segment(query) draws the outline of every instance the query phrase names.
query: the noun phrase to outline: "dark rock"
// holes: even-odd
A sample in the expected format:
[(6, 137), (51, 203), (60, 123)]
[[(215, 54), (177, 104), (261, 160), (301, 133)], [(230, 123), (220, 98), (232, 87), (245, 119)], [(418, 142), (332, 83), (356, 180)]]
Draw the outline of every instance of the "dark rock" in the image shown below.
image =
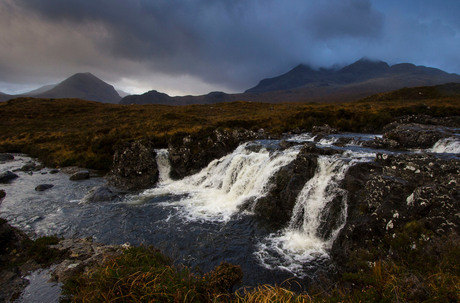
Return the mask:
[(6, 192), (4, 190), (0, 190), (0, 201), (6, 196)]
[(293, 146), (298, 144), (299, 143), (283, 140), (281, 140), (279, 144), (281, 149), (287, 149)]
[(231, 152), (242, 143), (256, 139), (262, 139), (265, 133), (258, 133), (242, 129), (229, 130), (221, 129), (214, 130), (204, 130), (196, 134), (183, 136), (175, 136), (168, 142), (169, 158), (171, 165), (171, 177), (175, 179), (179, 179), (192, 174), (196, 173), (208, 165), (212, 160), (220, 158)]
[(334, 128), (333, 128), (327, 124), (322, 125), (324, 126), (313, 126), (312, 131), (311, 131), (313, 135), (327, 135), (334, 134), (338, 133), (338, 130)]
[(116, 200), (120, 198), (112, 189), (111, 187), (107, 186), (98, 186), (93, 188), (88, 192), (88, 193), (82, 200), (83, 203), (88, 203), (101, 202), (112, 201)]
[(416, 115), (411, 115), (405, 116), (398, 118), (395, 122), (388, 125), (384, 127), (384, 131), (388, 131), (393, 125), (402, 124), (409, 124), (414, 123), (428, 125), (436, 125), (454, 127), (460, 127), (460, 116), (444, 117), (433, 117), (428, 115), (418, 114)]
[(0, 173), (0, 183), (4, 183), (2, 184), (8, 183), (13, 180), (19, 177), (15, 174), (10, 171), (6, 171), (2, 173)]
[[(377, 253), (383, 258), (394, 253), (388, 245), (388, 238), (394, 238), (407, 227), (415, 224), (426, 230), (431, 234), (441, 236), (460, 232), (460, 218), (457, 214), (460, 207), (460, 160), (452, 159), (442, 159), (426, 154), (410, 154), (394, 155), (378, 154), (374, 163), (359, 163), (349, 169), (344, 181), (344, 187), (348, 192), (348, 212), (346, 224), (339, 234), (333, 245), (331, 253), (338, 266), (344, 266), (351, 255), (358, 250)], [(418, 241), (410, 238), (406, 241)]]
[(124, 190), (138, 190), (148, 188), (153, 186), (158, 182), (159, 174), (156, 159), (156, 151), (152, 142), (135, 141), (126, 144), (117, 149), (114, 154), (112, 170), (109, 173), (107, 177), (109, 184)]
[[(15, 266), (15, 262), (23, 258), (31, 241), (26, 234), (8, 224), (6, 220), (0, 218), (0, 298), (0, 302), (13, 302), (15, 297), (19, 296), (22, 291), (27, 284), (27, 281), (22, 277), (27, 273), (22, 271), (19, 267)], [(32, 268), (32, 265), (28, 266)]]
[(10, 154), (0, 154), (0, 162), (5, 162), (14, 160), (14, 156)]
[(59, 170), (57, 169), (52, 169), (48, 172), (51, 174), (55, 174), (59, 173)]
[(36, 191), (44, 191), (49, 189), (55, 186), (52, 184), (41, 184), (36, 187), (35, 188)]
[(29, 161), (21, 167), (21, 171), (25, 172), (29, 172), (36, 171), (41, 169), (41, 166), (38, 166), (36, 163)]
[(297, 196), (303, 188), (306, 182), (314, 176), (317, 168), (317, 159), (319, 155), (331, 155), (340, 152), (329, 148), (324, 149), (316, 147), (314, 143), (309, 142), (304, 145), (294, 161), (283, 167), (272, 177), (270, 183), (272, 185), (267, 195), (258, 199), (255, 203), (253, 210), (258, 219), (267, 224), (273, 227), (278, 228), (285, 226), (290, 220)]
[(384, 140), (392, 140), (398, 143), (397, 147), (408, 148), (427, 148), (431, 147), (439, 140), (443, 138), (449, 137), (453, 135), (452, 131), (440, 126), (425, 125), (412, 123), (410, 124), (401, 124), (393, 123), (385, 127), (386, 131), (383, 137)]
[(90, 174), (89, 171), (85, 170), (81, 170), (71, 175), (69, 179), (72, 181), (75, 181), (88, 179), (90, 178)]

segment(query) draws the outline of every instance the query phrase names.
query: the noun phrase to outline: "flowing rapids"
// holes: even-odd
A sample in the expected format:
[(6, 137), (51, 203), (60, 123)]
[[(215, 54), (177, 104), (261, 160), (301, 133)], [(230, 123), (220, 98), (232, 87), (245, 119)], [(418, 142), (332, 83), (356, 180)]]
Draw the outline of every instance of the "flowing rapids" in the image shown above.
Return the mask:
[[(261, 263), (267, 268), (272, 269), (277, 268), (286, 270), (299, 277), (303, 277), (308, 272), (308, 268), (315, 259), (324, 259), (328, 257), (327, 251), (331, 246), (338, 233), (345, 223), (347, 207), (346, 202), (346, 192), (338, 186), (343, 179), (347, 170), (355, 163), (366, 158), (356, 158), (351, 160), (340, 155), (320, 156), (316, 173), (306, 184), (297, 197), (292, 216), (288, 227), (279, 233), (272, 234), (259, 244), (259, 250), (255, 253)], [(338, 208), (340, 212), (338, 221), (333, 224), (334, 228), (327, 234), (321, 231), (323, 226), (331, 223), (326, 221), (331, 208)]]
[(169, 169), (163, 166), (168, 163), (159, 162), (160, 178), (163, 182), (157, 187), (146, 191), (137, 198), (143, 200), (166, 195), (179, 195), (183, 197), (177, 201), (165, 203), (165, 205), (171, 205), (180, 207), (185, 218), (192, 221), (202, 220), (211, 221), (228, 222), (239, 209), (242, 204), (248, 201), (254, 201), (265, 195), (269, 187), (270, 177), (279, 169), (294, 160), (299, 151), (299, 147), (293, 148), (283, 151), (270, 151), (261, 146), (252, 144), (242, 144), (233, 153), (213, 161), (199, 173), (178, 181), (173, 181), (162, 176), (162, 172)]

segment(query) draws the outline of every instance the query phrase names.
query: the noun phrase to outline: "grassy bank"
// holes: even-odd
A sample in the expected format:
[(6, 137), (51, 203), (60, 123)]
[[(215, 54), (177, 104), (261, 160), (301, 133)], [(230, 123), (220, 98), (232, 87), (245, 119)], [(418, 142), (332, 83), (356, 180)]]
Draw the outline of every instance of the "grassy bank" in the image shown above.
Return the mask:
[(327, 104), (272, 104), (239, 102), (204, 105), (178, 106), (150, 105), (121, 105), (105, 104), (74, 99), (43, 99), (21, 98), (0, 103), (0, 152), (22, 152), (38, 158), (49, 166), (65, 166), (76, 165), (84, 167), (106, 170), (110, 167), (114, 148), (118, 143), (132, 139), (147, 138), (154, 140), (159, 147), (165, 147), (170, 136), (177, 133), (195, 133), (204, 128), (230, 128), (239, 127), (255, 130), (262, 128), (273, 134), (279, 134), (296, 129), (309, 130), (315, 125), (328, 124), (342, 131), (363, 132), (379, 132), (385, 124), (393, 121), (396, 117), (411, 114), (426, 114), (437, 117), (444, 116), (460, 115), (460, 94), (445, 93), (426, 88), (400, 90), (389, 94), (380, 94), (356, 102)]
[[(416, 249), (408, 249), (405, 245), (393, 246), (400, 257), (389, 259), (376, 258), (374, 262), (364, 262), (369, 258), (361, 256), (354, 259), (355, 270), (344, 274), (331, 282), (320, 282), (299, 294), (281, 286), (261, 285), (255, 288), (232, 291), (232, 287), (240, 281), (242, 274), (240, 267), (224, 263), (205, 275), (192, 272), (188, 267), (174, 266), (170, 260), (153, 248), (141, 247), (127, 249), (122, 256), (111, 260), (87, 273), (82, 273), (74, 277), (63, 286), (68, 301), (77, 302), (239, 302), (243, 303), (262, 302), (457, 302), (460, 298), (460, 244), (458, 235), (423, 243)], [(406, 233), (401, 233), (400, 239), (393, 240), (400, 243)]]

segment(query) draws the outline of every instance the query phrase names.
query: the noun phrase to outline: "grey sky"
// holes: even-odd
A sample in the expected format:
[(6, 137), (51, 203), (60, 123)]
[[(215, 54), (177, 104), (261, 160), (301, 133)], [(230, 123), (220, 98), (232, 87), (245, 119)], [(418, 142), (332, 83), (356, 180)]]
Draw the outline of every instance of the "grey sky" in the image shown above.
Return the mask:
[(449, 72), (460, 73), (460, 0), (434, 0), (430, 1), (360, 0), (143, 0), (0, 0), (0, 92), (14, 92), (60, 81), (75, 73), (88, 71), (121, 89), (138, 93), (153, 89), (174, 95), (206, 93), (213, 90), (240, 92), (255, 85), (263, 78), (280, 74), (300, 63), (310, 64), (315, 67), (328, 67), (349, 64), (365, 56), (386, 61), (391, 64), (408, 62), (440, 68)]

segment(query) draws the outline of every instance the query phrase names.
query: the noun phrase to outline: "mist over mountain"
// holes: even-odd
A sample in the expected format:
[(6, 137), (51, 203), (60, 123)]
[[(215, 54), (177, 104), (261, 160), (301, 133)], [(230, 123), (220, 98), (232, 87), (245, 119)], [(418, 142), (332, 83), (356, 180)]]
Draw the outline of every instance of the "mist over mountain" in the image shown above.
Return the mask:
[(127, 96), (120, 101), (121, 104), (167, 104), (172, 105), (207, 104), (221, 102), (246, 101), (276, 103), (285, 102), (325, 102), (350, 101), (377, 93), (390, 91), (406, 87), (429, 86), (454, 82), (460, 83), (460, 75), (447, 73), (441, 70), (407, 63), (397, 64), (392, 66), (382, 61), (363, 58), (353, 63), (340, 69), (314, 69), (306, 65), (301, 64), (284, 74), (274, 77), (261, 80), (255, 87), (251, 88), (240, 94), (227, 94), (220, 92), (215, 92), (205, 95), (195, 96), (172, 97), (154, 90), (141, 95)]
[(337, 70), (329, 69), (324, 69), (316, 70), (304, 65), (299, 65), (288, 72), (279, 76), (262, 80), (254, 87), (245, 91), (248, 93), (259, 93), (273, 91), (298, 89), (316, 87), (332, 86), (339, 87), (361, 87), (365, 84), (373, 85), (377, 87), (383, 87), (387, 86), (390, 90), (408, 86), (433, 85), (451, 82), (460, 82), (460, 76), (456, 74), (450, 74), (438, 69), (406, 63), (389, 66), (386, 62), (367, 59), (363, 59)]

